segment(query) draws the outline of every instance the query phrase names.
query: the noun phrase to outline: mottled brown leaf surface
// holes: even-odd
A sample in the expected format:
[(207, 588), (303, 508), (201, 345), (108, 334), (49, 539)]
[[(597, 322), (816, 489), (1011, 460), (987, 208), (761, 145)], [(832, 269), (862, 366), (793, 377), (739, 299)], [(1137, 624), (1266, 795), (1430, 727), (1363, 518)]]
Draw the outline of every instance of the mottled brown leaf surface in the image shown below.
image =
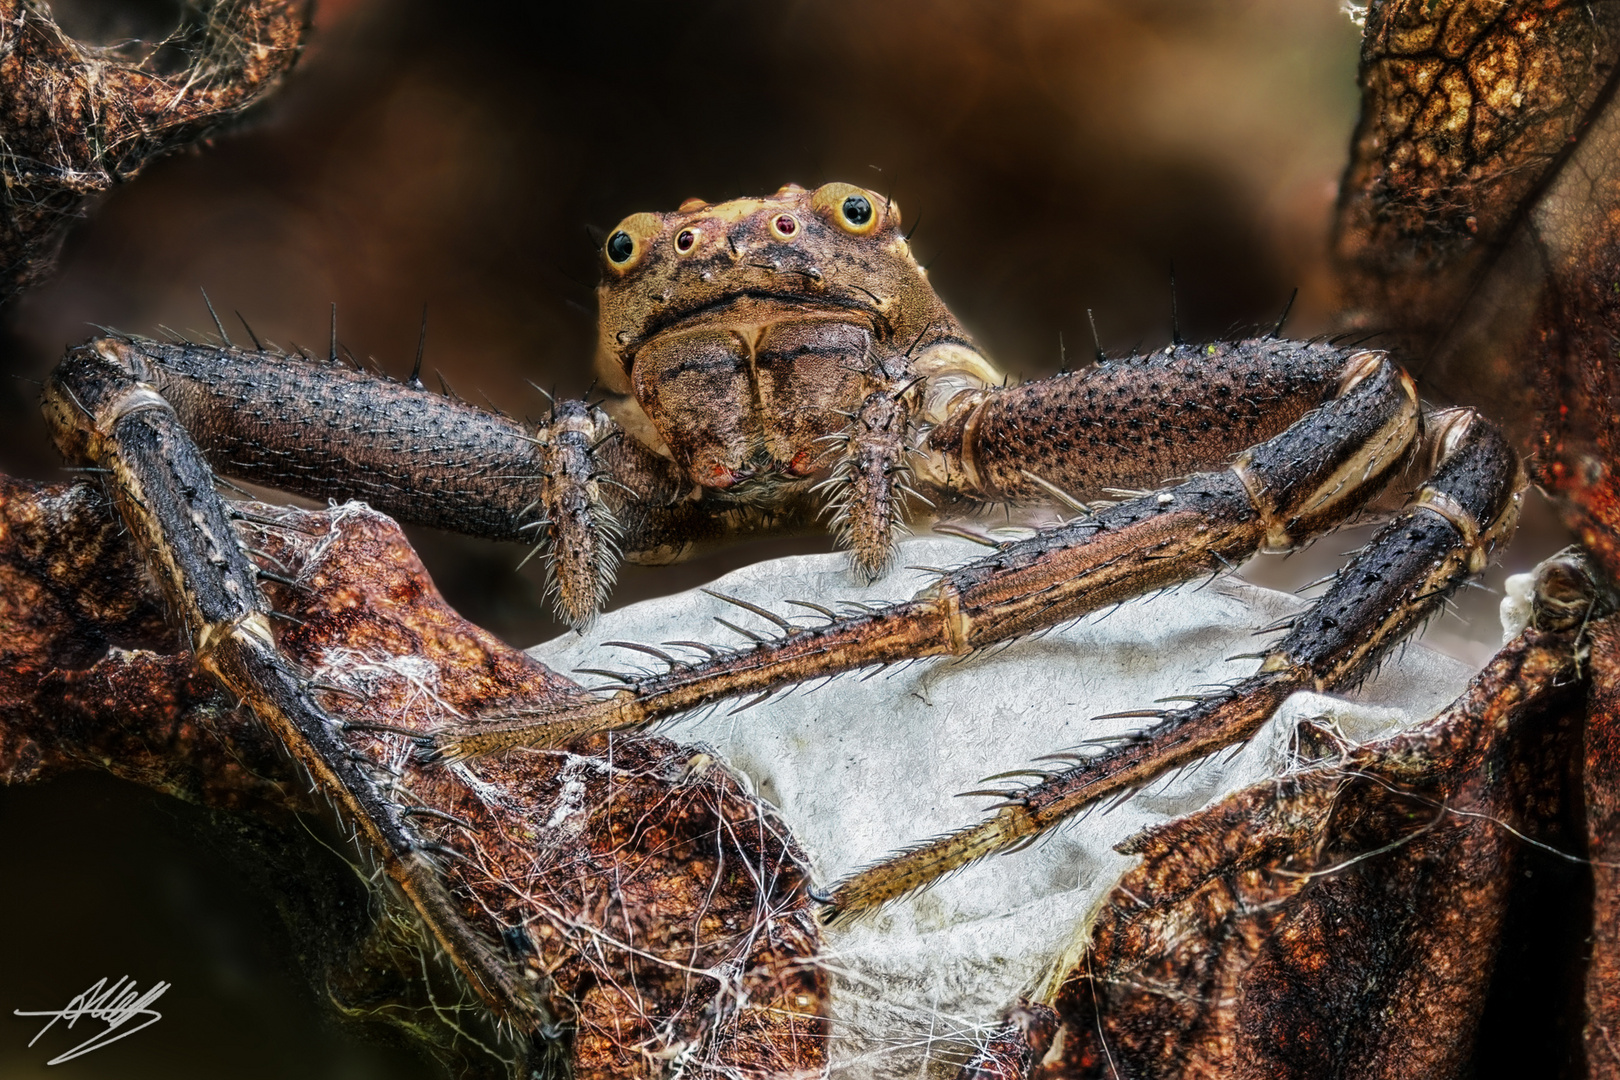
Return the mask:
[[(464, 916), (542, 993), (554, 1022), (549, 1030), (521, 1033), (519, 1057), (570, 1060), (578, 1077), (659, 1076), (677, 1059), (694, 1075), (815, 1076), (825, 1058), (825, 982), (815, 959), (819, 936), (805, 899), (802, 855), (774, 817), (710, 756), (656, 737), (604, 736), (553, 752), (527, 752), (454, 768), (420, 768), (404, 735), (351, 732), (351, 744), (439, 862)], [(0, 776), (19, 783), (71, 767), (101, 767), (195, 801), (235, 809), (311, 809), (319, 804), (267, 736), (177, 652), (106, 504), (87, 487), (41, 488), (6, 480), (0, 503), (0, 614), (6, 661), (0, 678)], [(321, 513), (258, 509), (275, 523), (243, 527), (274, 570), (300, 584), (272, 587), (287, 619), (280, 643), (291, 659), (333, 690), (323, 695), (330, 712), (350, 721), (424, 731), (453, 718), (581, 692), (576, 686), (462, 620), (443, 603), (393, 522), (362, 507)], [(397, 977), (398, 963), (330, 972), (329, 993), (355, 1015), (385, 1011), (366, 975)]]
[(1353, 309), (1345, 315), (1392, 321), (1401, 334), (1431, 335), (1445, 328), (1463, 291), (1510, 239), (1524, 208), (1563, 163), (1569, 142), (1583, 131), (1595, 101), (1607, 97), (1608, 55), (1613, 49), (1615, 5), (1542, 2), (1497, 3), (1490, 0), (1437, 4), (1429, 0), (1388, 0), (1369, 10), (1362, 62), (1363, 115), (1352, 144), (1352, 159), (1342, 190), (1336, 248)]
[(1620, 761), (1620, 632), (1611, 620), (1594, 634), (1590, 659), (1592, 682), (1589, 698), (1583, 767), (1586, 837), (1593, 878), (1593, 905), (1591, 959), (1586, 979), (1585, 1000), (1588, 1017), (1584, 1038), (1591, 1077), (1609, 1080), (1620, 1076), (1620, 798), (1614, 764)]
[(1620, 238), (1620, 107), (1614, 99), (1620, 43), (1620, 5), (1608, 2), (1435, 3), (1402, 1), (1374, 5), (1369, 12), (1362, 70), (1363, 112), (1341, 198), (1335, 246), (1345, 285), (1348, 325), (1386, 329), (1414, 355), (1434, 392), (1492, 409), (1534, 447), (1538, 480), (1566, 499), (1566, 517), (1612, 578), (1620, 573), (1620, 513), (1614, 495), (1617, 383), (1614, 342), (1620, 327), (1616, 243)]
[[(1419, 729), (1342, 753), (1134, 839), (1144, 862), (1123, 878), (1098, 915), (1085, 951), (1052, 1000), (1062, 1024), (1054, 1037), (1030, 1045), (1036, 1077), (1450, 1077), (1531, 1069), (1537, 1075), (1581, 1075), (1576, 1016), (1584, 909), (1578, 864), (1547, 852), (1582, 850), (1578, 821), (1569, 816), (1578, 780), (1568, 762), (1579, 737), (1572, 635), (1530, 632), (1500, 655), (1453, 708)], [(1322, 732), (1306, 732), (1318, 749), (1338, 749)]]
[[(1352, 324), (1389, 327), (1428, 364), (1431, 386), (1460, 399), (1488, 404), (1511, 421), (1533, 453), (1532, 474), (1558, 499), (1564, 517), (1611, 585), (1620, 579), (1620, 352), (1620, 102), (1616, 101), (1620, 6), (1545, 1), (1501, 4), (1384, 3), (1370, 10), (1363, 71), (1364, 112), (1341, 200), (1336, 252), (1344, 270)], [(1620, 743), (1615, 734), (1615, 644), (1606, 628), (1594, 636), (1589, 670), (1593, 684), (1583, 754), (1584, 838), (1595, 857), (1593, 935), (1586, 993), (1585, 1053), (1592, 1075), (1620, 1075), (1615, 1031), (1620, 1024), (1620, 909), (1612, 867), (1620, 801)]]
[(1346, 326), (1384, 331), (1419, 364), (1431, 392), (1493, 409), (1526, 436), (1532, 418), (1521, 390), (1541, 364), (1530, 350), (1529, 325), (1542, 290), (1561, 286), (1547, 243), (1562, 231), (1539, 216), (1554, 188), (1585, 168), (1575, 161), (1612, 98), (1615, 55), (1620, 48), (1620, 6), (1606, 2), (1588, 4), (1549, 0), (1434, 2), (1430, 0), (1389, 0), (1368, 10), (1361, 75), (1363, 110), (1341, 192), (1334, 247), (1343, 286)]
[(197, 671), (164, 620), (162, 605), (105, 499), (85, 485), (46, 487), (0, 478), (0, 778), (15, 784), (76, 767), (100, 767), (176, 795), (215, 806), (241, 808), (285, 801), (274, 781), (266, 782), (247, 762), (251, 758), (273, 778), (285, 770), (262, 734), (251, 732), (244, 743), (234, 741), (248, 722), (229, 708), (213, 681)]
[(45, 4), (35, 0), (0, 1), (0, 265), (0, 302), (27, 289), (49, 273), (64, 234), (90, 198), (134, 177), (148, 161), (189, 145), (240, 113), (275, 87), (297, 59), (308, 23), (309, 0), (219, 0), (198, 6), (195, 23), (171, 42), (187, 53), (187, 61), (178, 71), (160, 71), (155, 49), (131, 51), (87, 46), (64, 35)]

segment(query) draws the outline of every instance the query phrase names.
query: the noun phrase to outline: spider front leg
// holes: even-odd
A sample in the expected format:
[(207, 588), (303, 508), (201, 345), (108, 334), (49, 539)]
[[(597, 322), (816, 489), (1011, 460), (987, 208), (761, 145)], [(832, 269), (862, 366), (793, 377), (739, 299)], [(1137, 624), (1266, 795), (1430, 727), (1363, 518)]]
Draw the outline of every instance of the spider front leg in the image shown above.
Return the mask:
[(675, 465), (626, 435), (602, 410), (578, 400), (556, 401), (546, 419), (530, 424), (427, 391), (414, 375), (405, 383), (351, 368), (333, 357), (326, 362), (259, 349), (108, 337), (89, 344), (88, 351), (117, 356), (119, 365), (168, 401), (216, 470), (231, 477), (320, 499), (359, 498), (401, 520), (491, 539), (529, 543), (545, 558), (548, 586), (563, 617), (576, 627), (590, 622), (610, 590), (620, 558), (649, 563), (673, 562), (695, 547), (758, 525), (747, 513), (724, 514), (702, 501)]
[[(70, 352), (46, 389), (47, 414), (66, 453), (97, 464), (135, 546), (150, 562), (191, 656), (179, 655), (164, 670), (198, 670), (203, 686), (215, 681), (264, 723), (246, 725), (282, 768), (288, 751), (348, 827), (382, 891), (385, 911), (404, 916), (426, 953), (442, 950), (461, 972), (450, 992), (473, 991), (501, 1029), (469, 1037), (525, 1077), (559, 1054), (570, 1055), (580, 1076), (663, 1076), (671, 1056), (692, 1054), (719, 1069), (813, 1069), (824, 1048), (823, 978), (813, 961), (818, 935), (804, 894), (803, 856), (769, 813), (707, 755), (658, 739), (601, 739), (558, 753), (455, 769), (423, 769), (411, 760), (412, 737), (452, 717), (551, 695), (582, 696), (577, 686), (462, 620), (438, 596), (392, 520), (356, 503), (316, 512), (264, 507), (232, 513), (212, 489), (212, 474), (165, 399), (135, 377), (119, 341)], [(89, 711), (116, 707), (99, 693)], [(257, 570), (244, 550), (280, 572)], [(462, 1018), (482, 1030), (483, 1009)]]
[(190, 638), (197, 665), (249, 707), (318, 783), (322, 792), (341, 805), (391, 879), (408, 898), (467, 979), (493, 1005), (508, 1008), (527, 1029), (546, 1027), (551, 1017), (541, 1000), (458, 914), (438, 872), (378, 784), (342, 738), (341, 730), (312, 698), (313, 686), (279, 654), (270, 628), (272, 610), (258, 587), (261, 573), (244, 555), (223, 505), (213, 491), (213, 474), (175, 415), (178, 410), (140, 377), (145, 371), (121, 341), (107, 339), (73, 352), (54, 372), (45, 392), (46, 418), (64, 455), (101, 467), (121, 517), (150, 559), (170, 608)]
[(1312, 722), (1298, 726), (1296, 767), (1127, 840), (1124, 851), (1138, 859), (1103, 901), (1042, 1000), (1015, 1012), (961, 1079), (1073, 1080), (1078, 1077), (1450, 1077), (1539, 1073), (1545, 1063), (1581, 1062), (1578, 984), (1586, 972), (1586, 1077), (1603, 1076), (1616, 1009), (1598, 990), (1610, 973), (1604, 950), (1613, 935), (1612, 908), (1593, 903), (1591, 875), (1605, 872), (1598, 850), (1582, 846), (1581, 769), (1569, 767), (1582, 742), (1582, 700), (1595, 687), (1600, 637), (1612, 629), (1612, 599), (1580, 555), (1566, 551), (1536, 568), (1532, 624), (1509, 641), (1453, 703), (1432, 719), (1356, 747)]
[(828, 506), (844, 547), (851, 549), (857, 571), (873, 579), (893, 560), (892, 536), (905, 528), (908, 498), (932, 505), (1096, 500), (1120, 488), (1155, 488), (1166, 480), (1227, 465), (1241, 452), (1278, 435), (1313, 409), (1334, 401), (1364, 374), (1346, 351), (1322, 342), (1293, 342), (1274, 336), (1196, 346), (1179, 343), (1153, 355), (1101, 361), (1089, 369), (1009, 387), (985, 381), (991, 369), (969, 367), (950, 344), (924, 350), (914, 363), (907, 356), (873, 364), (877, 387), (849, 417), (844, 454), (823, 486), (834, 491)]
[(1096, 500), (1114, 489), (1155, 489), (1170, 478), (1223, 467), (1244, 451), (1276, 436), (1311, 411), (1341, 397), (1365, 372), (1356, 361), (1357, 354), (1326, 344), (1267, 337), (1202, 345), (1177, 344), (1153, 355), (1101, 361), (1092, 368), (1010, 387), (963, 388), (960, 381), (936, 380), (929, 385), (923, 416), (934, 425), (923, 444), (926, 455), (916, 469), (919, 480), (954, 497), (986, 502), (1047, 501), (1056, 489), (1072, 499)]

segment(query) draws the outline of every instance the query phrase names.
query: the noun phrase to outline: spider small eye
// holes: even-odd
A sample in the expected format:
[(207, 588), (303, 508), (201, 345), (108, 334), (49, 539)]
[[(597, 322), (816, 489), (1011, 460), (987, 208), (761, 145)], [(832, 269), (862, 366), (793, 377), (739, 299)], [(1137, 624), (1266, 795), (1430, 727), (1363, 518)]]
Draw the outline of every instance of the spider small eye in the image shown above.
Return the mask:
[(780, 214), (772, 219), (771, 226), (772, 233), (782, 240), (789, 239), (796, 235), (800, 227), (798, 220), (790, 214)]
[(678, 252), (684, 254), (690, 252), (694, 247), (698, 238), (698, 234), (696, 230), (690, 228), (681, 230), (676, 237), (675, 246)]
[(606, 245), (606, 252), (609, 259), (616, 264), (623, 264), (629, 261), (635, 251), (635, 244), (633, 238), (623, 230), (614, 232), (609, 238)]
[(861, 188), (845, 183), (829, 183), (818, 189), (812, 196), (812, 205), (815, 210), (847, 233), (858, 236), (870, 235), (886, 222), (898, 224), (898, 214), (893, 204)]

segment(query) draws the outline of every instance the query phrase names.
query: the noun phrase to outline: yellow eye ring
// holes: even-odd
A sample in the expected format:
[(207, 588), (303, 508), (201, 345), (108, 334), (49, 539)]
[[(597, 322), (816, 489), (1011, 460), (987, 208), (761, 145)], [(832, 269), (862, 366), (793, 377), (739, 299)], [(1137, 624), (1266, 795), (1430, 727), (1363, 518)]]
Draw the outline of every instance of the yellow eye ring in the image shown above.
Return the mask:
[(689, 254), (696, 249), (701, 238), (701, 229), (690, 227), (681, 230), (676, 236), (674, 242), (675, 249), (678, 254), (685, 255)]
[(608, 237), (602, 248), (603, 258), (610, 270), (618, 274), (626, 273), (640, 264), (646, 257), (650, 240), (663, 230), (663, 221), (657, 215), (644, 213), (633, 215), (623, 220)]
[(852, 235), (863, 236), (874, 232), (882, 223), (890, 208), (884, 200), (868, 191), (847, 183), (829, 183), (817, 189), (811, 201), (814, 209), (835, 224), (843, 231)]

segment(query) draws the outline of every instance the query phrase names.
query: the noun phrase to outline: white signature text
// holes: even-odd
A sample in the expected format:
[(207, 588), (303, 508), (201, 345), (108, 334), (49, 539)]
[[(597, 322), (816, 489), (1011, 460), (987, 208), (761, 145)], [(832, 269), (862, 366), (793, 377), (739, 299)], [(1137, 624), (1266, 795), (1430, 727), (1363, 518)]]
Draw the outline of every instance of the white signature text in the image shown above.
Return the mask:
[(126, 975), (110, 986), (104, 977), (71, 999), (65, 1009), (32, 1011), (14, 1010), (14, 1015), (50, 1018), (29, 1043), (30, 1048), (59, 1021), (64, 1020), (69, 1029), (82, 1018), (105, 1023), (106, 1027), (72, 1049), (48, 1061), (47, 1065), (57, 1065), (107, 1045), (143, 1029), (161, 1019), (162, 1014), (149, 1007), (170, 988), (170, 983), (159, 981), (143, 992)]

